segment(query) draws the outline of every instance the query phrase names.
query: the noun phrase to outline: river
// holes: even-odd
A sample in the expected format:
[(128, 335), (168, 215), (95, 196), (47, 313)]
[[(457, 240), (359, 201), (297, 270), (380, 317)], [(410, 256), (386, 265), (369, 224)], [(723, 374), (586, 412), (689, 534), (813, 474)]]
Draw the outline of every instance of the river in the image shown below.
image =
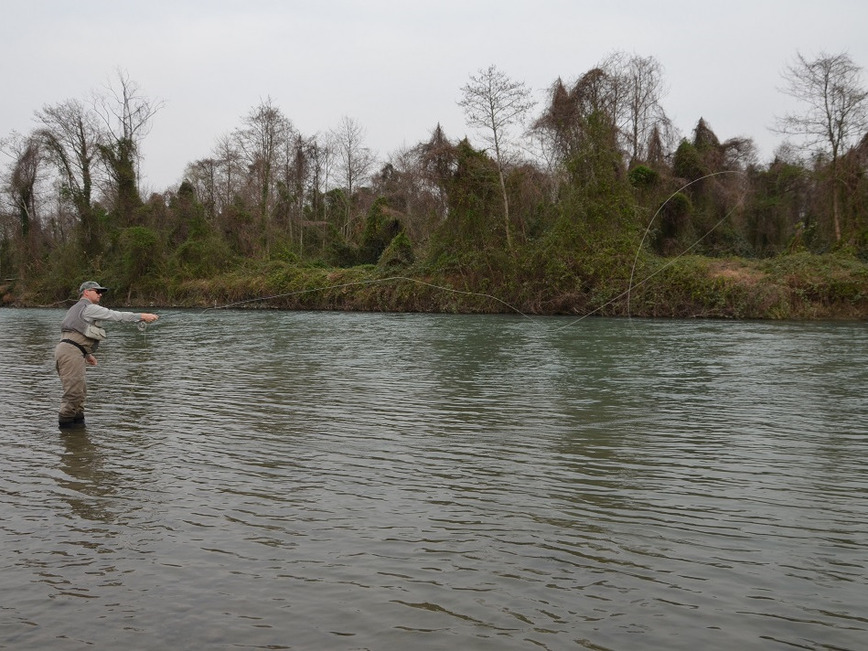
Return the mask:
[(491, 649), (862, 649), (868, 636), (868, 325), (861, 323), (679, 321), (169, 309), (149, 328), (109, 323), (97, 367), (88, 370), (87, 428), (69, 432), (56, 428), (60, 385), (52, 364), (62, 310), (1, 309), (2, 469), (0, 473), (0, 649)]

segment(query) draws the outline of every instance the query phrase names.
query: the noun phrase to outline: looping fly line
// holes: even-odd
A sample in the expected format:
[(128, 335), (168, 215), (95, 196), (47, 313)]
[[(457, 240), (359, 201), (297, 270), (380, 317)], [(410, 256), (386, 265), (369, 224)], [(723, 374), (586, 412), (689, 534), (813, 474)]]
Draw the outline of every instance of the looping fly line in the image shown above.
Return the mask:
[(355, 286), (378, 284), (395, 281), (404, 281), (418, 284), (440, 290), (457, 294), (487, 298), (495, 301), (524, 317), (533, 320), (533, 318), (507, 302), (491, 294), (452, 288), (405, 276), (391, 276), (386, 278), (374, 279), (333, 284), (301, 290), (243, 300), (223, 305), (206, 308), (206, 311), (218, 309), (226, 309), (256, 302), (260, 302), (323, 291)]
[[(632, 290), (647, 283), (654, 277), (673, 265), (681, 258), (694, 249), (732, 215), (744, 202), (744, 193), (733, 207), (698, 239), (676, 256), (634, 284), (635, 273), (641, 251), (655, 221), (667, 204), (676, 196), (695, 183), (724, 174), (745, 174), (739, 170), (725, 170), (708, 174), (687, 183), (676, 190), (663, 202), (654, 214), (645, 229), (634, 258), (627, 289), (599, 306), (556, 330), (561, 330), (572, 326), (626, 297), (627, 301), (627, 315), (629, 316)], [(398, 281), (404, 281), (456, 294), (481, 297), (493, 300), (519, 315), (539, 324), (537, 320), (509, 303), (492, 294), (452, 288), (409, 277), (397, 275), (384, 278), (339, 283), (312, 288), (247, 299), (205, 309), (205, 311), (232, 308), (244, 305), (328, 290)], [(147, 325), (140, 321), (139, 326), (143, 332)]]
[(680, 253), (657, 269), (646, 276), (639, 282), (634, 283), (635, 272), (641, 251), (655, 221), (667, 204), (676, 196), (695, 183), (724, 174), (736, 174), (744, 176), (744, 172), (736, 170), (724, 170), (705, 175), (685, 184), (672, 193), (660, 206), (654, 214), (645, 229), (641, 241), (637, 247), (631, 271), (627, 289), (607, 302), (575, 320), (561, 327), (560, 329), (567, 328), (596, 313), (615, 302), (625, 297), (627, 301), (627, 316), (630, 317), (630, 301), (632, 292), (635, 288), (643, 286), (656, 276), (675, 264), (681, 258), (694, 249), (705, 239), (721, 225), (738, 209), (744, 204), (745, 192), (741, 195), (733, 207), (719, 220), (700, 237)]

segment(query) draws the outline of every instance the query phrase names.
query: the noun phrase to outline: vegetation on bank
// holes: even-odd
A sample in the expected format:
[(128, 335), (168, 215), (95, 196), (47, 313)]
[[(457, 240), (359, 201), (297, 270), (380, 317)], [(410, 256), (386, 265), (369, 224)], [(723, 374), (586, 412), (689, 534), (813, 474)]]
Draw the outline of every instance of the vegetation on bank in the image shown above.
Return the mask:
[[(804, 252), (761, 261), (688, 255), (672, 260), (661, 258), (646, 259), (636, 270), (626, 264), (613, 270), (612, 282), (590, 285), (579, 275), (520, 274), (516, 269), (492, 279), (491, 269), (457, 265), (447, 270), (432, 268), (422, 264), (405, 267), (369, 265), (340, 268), (304, 266), (285, 261), (247, 262), (232, 270), (201, 278), (151, 276), (147, 282), (128, 287), (107, 281), (118, 288), (108, 296), (108, 305), (118, 308), (149, 307), (466, 313), (677, 318), (785, 319), (859, 320), (868, 318), (868, 264), (845, 255), (817, 255)], [(0, 296), (5, 306), (68, 306), (74, 299), (69, 282), (58, 279), (51, 284), (29, 287), (10, 280), (0, 285)], [(114, 278), (108, 271), (98, 277)]]
[(230, 307), (240, 309), (291, 309), (546, 315), (766, 319), (868, 319), (868, 265), (846, 257), (804, 254), (758, 263), (742, 259), (711, 259), (699, 256), (683, 257), (675, 261), (657, 260), (655, 265), (644, 267), (651, 277), (635, 277), (631, 284), (627, 268), (623, 270), (624, 284), (582, 288), (579, 278), (562, 279), (559, 291), (545, 276), (523, 276), (493, 284), (488, 276), (475, 276), (469, 268), (465, 273), (444, 274), (423, 269), (394, 269), (371, 266), (348, 269), (299, 269), (285, 264), (272, 264), (260, 274), (231, 274), (203, 281), (184, 282), (169, 289), (162, 304), (189, 307)]
[[(38, 112), (42, 128), (13, 142), (16, 155), (4, 179), (4, 203), (0, 218), (0, 303), (13, 306), (64, 305), (82, 280), (95, 279), (113, 288), (108, 305), (543, 314), (712, 318), (868, 318), (868, 137), (842, 133), (828, 153), (816, 149), (807, 160), (784, 147), (768, 165), (759, 165), (750, 139), (721, 140), (701, 118), (689, 138), (674, 140), (653, 91), (631, 99), (626, 91), (655, 77), (654, 61), (635, 57), (592, 69), (571, 85), (556, 81), (547, 104), (525, 135), (539, 145), (536, 158), (508, 156), (510, 119), (492, 120), (483, 150), (466, 139), (451, 141), (438, 125), (427, 140), (396, 154), (375, 173), (357, 124), (348, 119), (329, 141), (302, 137), (270, 99), (254, 109), (235, 133), (219, 142), (212, 157), (190, 163), (180, 187), (141, 198), (135, 171), (140, 137), (155, 111), (123, 78), (120, 106), (104, 114), (120, 118), (115, 129), (101, 129), (83, 104), (72, 101)], [(464, 88), (468, 111), (480, 97), (496, 106), (529, 108), (524, 89), (491, 67)], [(485, 128), (486, 112), (476, 111), (472, 122)]]

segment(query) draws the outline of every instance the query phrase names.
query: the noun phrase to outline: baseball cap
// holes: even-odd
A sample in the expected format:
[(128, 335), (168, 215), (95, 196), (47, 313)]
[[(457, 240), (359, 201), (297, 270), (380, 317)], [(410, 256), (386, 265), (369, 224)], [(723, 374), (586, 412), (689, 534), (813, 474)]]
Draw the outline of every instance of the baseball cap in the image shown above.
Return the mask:
[(100, 292), (108, 291), (108, 288), (101, 286), (98, 282), (94, 281), (85, 281), (80, 285), (79, 290), (79, 294), (81, 294), (85, 291), (90, 290), (96, 290)]

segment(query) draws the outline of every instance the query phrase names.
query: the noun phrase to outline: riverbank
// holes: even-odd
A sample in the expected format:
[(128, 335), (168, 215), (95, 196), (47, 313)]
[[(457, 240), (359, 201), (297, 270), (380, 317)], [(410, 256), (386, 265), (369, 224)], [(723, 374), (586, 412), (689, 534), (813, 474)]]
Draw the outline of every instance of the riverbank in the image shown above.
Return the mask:
[[(147, 306), (154, 309), (162, 307), (452, 313), (514, 313), (540, 315), (585, 315), (673, 318), (782, 319), (868, 319), (868, 265), (856, 259), (838, 255), (794, 254), (766, 260), (724, 259), (687, 256), (672, 260), (658, 259), (632, 267), (624, 265), (601, 283), (576, 274), (521, 273), (485, 275), (478, 269), (385, 268), (372, 265), (343, 269), (304, 267), (280, 261), (252, 264), (207, 278), (153, 278), (111, 295), (108, 304), (119, 309)], [(67, 303), (74, 298), (61, 288), (11, 279), (0, 285), (2, 304), (9, 307), (42, 307)], [(100, 280), (111, 287), (111, 278)]]

